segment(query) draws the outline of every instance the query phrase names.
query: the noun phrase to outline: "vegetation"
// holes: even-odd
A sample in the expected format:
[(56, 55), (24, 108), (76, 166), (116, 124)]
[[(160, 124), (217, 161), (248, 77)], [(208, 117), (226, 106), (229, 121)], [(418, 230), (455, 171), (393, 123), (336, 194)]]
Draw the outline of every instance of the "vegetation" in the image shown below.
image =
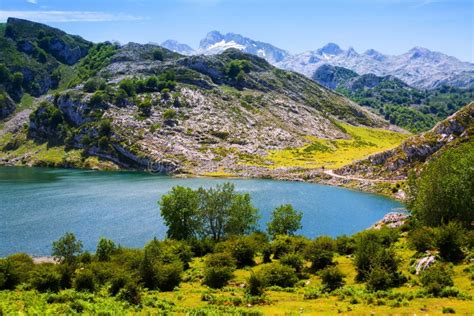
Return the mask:
[(295, 232), (303, 226), (301, 226), (302, 212), (294, 210), (292, 206), (288, 204), (284, 205), (281, 205), (272, 212), (272, 220), (268, 224), (268, 233), (274, 237), (278, 235), (294, 235)]

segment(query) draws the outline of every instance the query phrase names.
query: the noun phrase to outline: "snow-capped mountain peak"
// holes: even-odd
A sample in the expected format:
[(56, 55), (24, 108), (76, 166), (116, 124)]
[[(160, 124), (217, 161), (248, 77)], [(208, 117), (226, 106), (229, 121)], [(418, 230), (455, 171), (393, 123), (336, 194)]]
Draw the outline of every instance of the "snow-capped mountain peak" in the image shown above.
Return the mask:
[(194, 53), (194, 49), (189, 46), (189, 45), (181, 43), (175, 40), (167, 40), (160, 44), (160, 46), (161, 46), (175, 52), (185, 55), (191, 55)]

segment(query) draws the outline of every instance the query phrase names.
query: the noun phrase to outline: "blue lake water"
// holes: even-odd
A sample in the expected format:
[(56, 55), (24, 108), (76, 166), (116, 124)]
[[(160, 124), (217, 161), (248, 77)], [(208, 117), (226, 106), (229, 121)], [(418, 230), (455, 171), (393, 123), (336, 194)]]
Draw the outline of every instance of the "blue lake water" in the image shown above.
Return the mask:
[(250, 193), (254, 204), (262, 213), (261, 226), (263, 230), (273, 208), (290, 202), (296, 209), (303, 211), (302, 230), (298, 233), (312, 238), (321, 235), (337, 236), (344, 234), (352, 234), (368, 227), (381, 218), (387, 213), (403, 206), (396, 201), (379, 196), (341, 188), (308, 183), (250, 179), (173, 178), (142, 173), (120, 172), (105, 172), (61, 169), (0, 167), (0, 257), (17, 252), (24, 252), (34, 255), (50, 255), (52, 241), (56, 240), (66, 232), (73, 232), (84, 244), (85, 249), (93, 252), (99, 237), (104, 236), (124, 246), (131, 247), (141, 247), (153, 237), (164, 238), (166, 230), (159, 215), (157, 201), (174, 186), (179, 185), (193, 188), (214, 186), (227, 181), (235, 184), (237, 191)]

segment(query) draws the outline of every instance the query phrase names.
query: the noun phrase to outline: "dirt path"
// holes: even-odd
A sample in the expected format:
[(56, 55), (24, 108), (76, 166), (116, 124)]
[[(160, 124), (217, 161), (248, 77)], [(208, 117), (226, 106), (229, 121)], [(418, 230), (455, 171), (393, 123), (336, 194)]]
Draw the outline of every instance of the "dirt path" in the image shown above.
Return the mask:
[(398, 182), (398, 180), (384, 179), (368, 179), (350, 176), (341, 175), (334, 173), (334, 171), (330, 169), (322, 171), (326, 174), (333, 177), (342, 179), (351, 180), (361, 181), (370, 182), (379, 182), (394, 183)]

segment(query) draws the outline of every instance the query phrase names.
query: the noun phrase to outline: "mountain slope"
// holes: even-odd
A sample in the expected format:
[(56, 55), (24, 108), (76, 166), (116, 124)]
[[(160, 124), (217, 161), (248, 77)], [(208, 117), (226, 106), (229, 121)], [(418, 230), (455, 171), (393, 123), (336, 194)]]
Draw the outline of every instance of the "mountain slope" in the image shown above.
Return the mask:
[(401, 179), (405, 178), (409, 170), (418, 170), (423, 167), (424, 163), (430, 160), (449, 148), (455, 147), (461, 143), (472, 142), (474, 133), (474, 103), (470, 103), (451, 116), (437, 124), (434, 128), (427, 132), (412, 137), (408, 139), (399, 146), (391, 150), (374, 155), (364, 160), (353, 163), (336, 171), (340, 175), (355, 175), (366, 178), (384, 178)]
[(191, 55), (195, 53), (195, 51), (193, 48), (186, 44), (180, 43), (174, 40), (166, 40), (159, 45), (171, 51), (184, 55)]
[(72, 69), (74, 73), (67, 89), (36, 101), (36, 109), (30, 116), (27, 129), (21, 127), (21, 118), (15, 117), (4, 125), (10, 128), (3, 132), (0, 141), (0, 160), (2, 164), (15, 165), (19, 164), (88, 167), (98, 166), (145, 169), (150, 167), (159, 171), (205, 174), (209, 172), (224, 172), (234, 174), (256, 174), (272, 168), (285, 166), (272, 161), (274, 154), (291, 147), (298, 148), (313, 144), (317, 140), (339, 140), (347, 146), (366, 146), (364, 153), (378, 151), (395, 146), (404, 136), (395, 132), (376, 129), (373, 133), (383, 133), (394, 141), (378, 146), (363, 143), (359, 135), (369, 132), (374, 128), (389, 128), (387, 122), (356, 104), (301, 75), (277, 69), (261, 58), (233, 49), (211, 56), (183, 56), (155, 45), (130, 43), (119, 47), (109, 43), (97, 44)]
[(402, 80), (409, 85), (422, 89), (432, 89), (444, 85), (448, 85), (456, 87), (472, 87), (474, 83), (474, 64), (460, 61), (453, 57), (438, 52), (434, 52), (424, 48), (416, 47), (404, 54), (398, 55), (385, 55), (374, 50), (369, 50), (362, 54), (357, 53), (354, 49), (343, 50), (335, 44), (331, 43), (319, 49), (291, 56), (275, 65), (281, 68), (296, 71), (309, 77), (313, 76), (319, 67), (326, 64), (346, 68), (360, 74), (374, 74), (378, 76), (385, 76), (390, 75)]

